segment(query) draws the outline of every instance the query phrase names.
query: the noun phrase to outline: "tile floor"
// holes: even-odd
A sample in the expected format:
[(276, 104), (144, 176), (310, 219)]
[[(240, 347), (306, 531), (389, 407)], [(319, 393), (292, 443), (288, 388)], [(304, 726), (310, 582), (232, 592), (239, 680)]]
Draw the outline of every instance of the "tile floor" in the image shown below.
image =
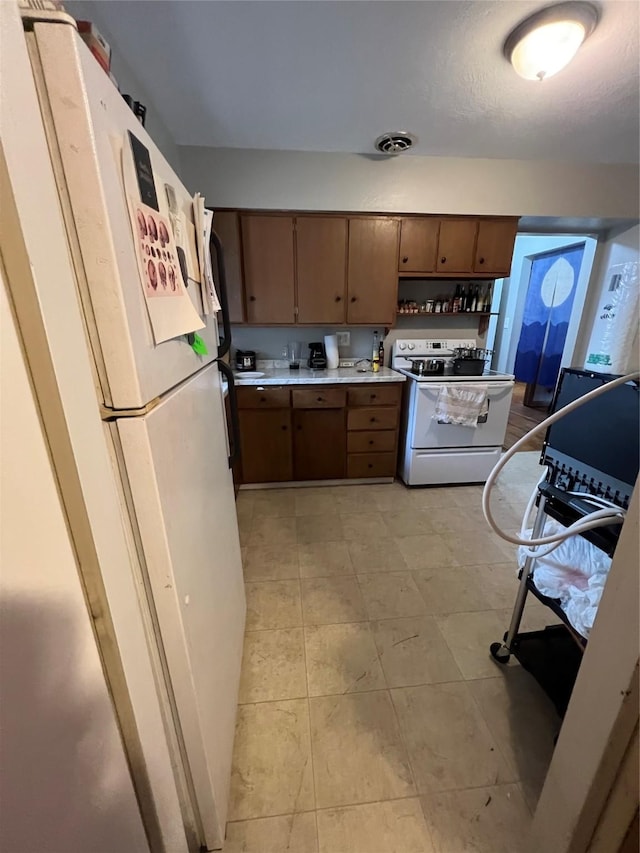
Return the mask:
[[(411, 490), (397, 484), (240, 492), (238, 504), (248, 609), (227, 838), (223, 853), (513, 853), (520, 852), (560, 725), (553, 708), (534, 680), (514, 661), (500, 669), (488, 655), (488, 644), (503, 637), (516, 593), (515, 549), (490, 533), (480, 509), (480, 486)], [(515, 528), (537, 474), (538, 453), (518, 453), (495, 493), (496, 518), (507, 529)], [(528, 605), (527, 621), (533, 628), (555, 621), (552, 614), (534, 601)]]

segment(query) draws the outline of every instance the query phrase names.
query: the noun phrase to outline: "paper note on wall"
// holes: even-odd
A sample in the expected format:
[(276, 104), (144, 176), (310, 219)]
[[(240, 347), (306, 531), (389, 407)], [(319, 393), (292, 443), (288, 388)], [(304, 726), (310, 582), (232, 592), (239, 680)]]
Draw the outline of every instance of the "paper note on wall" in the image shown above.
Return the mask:
[(156, 344), (205, 327), (204, 323), (192, 304), (183, 282), (173, 233), (168, 220), (156, 211), (136, 199), (129, 199), (129, 208), (140, 277), (154, 337)]
[(631, 354), (631, 349), (638, 326), (638, 312), (640, 300), (640, 264), (637, 260), (612, 266), (608, 269), (605, 287), (599, 301), (584, 369), (607, 373), (623, 373), (627, 370)]

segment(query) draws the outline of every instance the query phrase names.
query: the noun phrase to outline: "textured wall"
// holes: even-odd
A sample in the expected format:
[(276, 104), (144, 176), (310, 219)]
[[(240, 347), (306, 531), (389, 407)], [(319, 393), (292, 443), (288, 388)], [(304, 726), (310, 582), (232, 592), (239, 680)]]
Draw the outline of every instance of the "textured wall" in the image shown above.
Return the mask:
[(407, 156), (395, 158), (350, 154), (214, 148), (181, 146), (182, 178), (190, 190), (203, 192), (212, 206), (279, 209), (375, 211), (533, 216), (540, 217), (599, 217), (637, 219), (639, 206), (638, 192), (639, 168), (633, 165), (614, 166), (546, 161), (502, 160)]

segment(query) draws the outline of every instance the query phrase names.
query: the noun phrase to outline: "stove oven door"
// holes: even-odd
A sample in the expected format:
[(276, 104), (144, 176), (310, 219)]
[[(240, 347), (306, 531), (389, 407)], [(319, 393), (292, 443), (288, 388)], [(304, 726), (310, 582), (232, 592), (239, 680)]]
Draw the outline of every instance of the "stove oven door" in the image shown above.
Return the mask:
[(509, 413), (513, 388), (513, 382), (501, 382), (487, 383), (489, 398), (489, 406), (486, 418), (481, 420), (475, 428), (457, 425), (443, 424), (434, 419), (436, 401), (443, 383), (418, 382), (416, 392), (416, 402), (411, 434), (411, 448), (416, 449), (439, 448), (492, 447), (501, 446), (504, 441)]

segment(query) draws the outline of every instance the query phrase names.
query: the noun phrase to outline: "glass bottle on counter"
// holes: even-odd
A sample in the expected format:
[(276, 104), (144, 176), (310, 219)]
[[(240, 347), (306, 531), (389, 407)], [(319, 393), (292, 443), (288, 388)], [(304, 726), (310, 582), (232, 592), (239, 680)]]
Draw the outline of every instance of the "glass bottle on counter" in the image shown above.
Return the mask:
[(372, 371), (375, 373), (379, 372), (379, 345), (378, 332), (374, 331), (373, 335), (372, 358)]

